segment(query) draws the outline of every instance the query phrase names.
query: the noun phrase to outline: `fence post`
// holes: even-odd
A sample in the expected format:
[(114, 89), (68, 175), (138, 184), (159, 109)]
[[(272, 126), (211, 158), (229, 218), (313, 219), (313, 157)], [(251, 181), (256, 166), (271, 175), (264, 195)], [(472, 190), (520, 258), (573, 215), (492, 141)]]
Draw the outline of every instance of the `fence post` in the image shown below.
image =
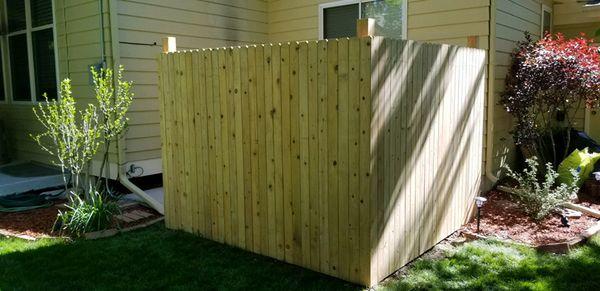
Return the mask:
[(361, 38), (362, 37), (375, 36), (376, 34), (376, 24), (375, 19), (371, 18), (364, 18), (362, 19), (358, 19), (356, 25), (357, 37)]
[(166, 37), (162, 39), (163, 54), (164, 53), (175, 52), (177, 49), (176, 42), (176, 38), (174, 37)]
[(478, 48), (478, 44), (479, 38), (478, 36), (469, 36), (467, 39), (467, 46), (470, 48)]

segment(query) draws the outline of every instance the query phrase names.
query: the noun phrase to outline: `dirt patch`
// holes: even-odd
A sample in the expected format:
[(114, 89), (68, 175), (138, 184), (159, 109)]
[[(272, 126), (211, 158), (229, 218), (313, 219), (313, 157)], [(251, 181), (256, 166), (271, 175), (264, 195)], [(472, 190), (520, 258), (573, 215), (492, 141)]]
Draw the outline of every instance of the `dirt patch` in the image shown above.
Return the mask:
[[(537, 246), (553, 243), (564, 242), (577, 237), (584, 231), (594, 225), (599, 220), (583, 214), (580, 218), (569, 218), (570, 227), (564, 227), (558, 214), (553, 214), (539, 222), (532, 219), (523, 212), (513, 198), (507, 193), (495, 190), (491, 190), (487, 196), (488, 201), (482, 208), (482, 212), (480, 230), (479, 234), (486, 236), (493, 236), (505, 239), (510, 239), (515, 241)], [(582, 196), (580, 204), (597, 209), (600, 208), (595, 198)], [(477, 221), (475, 217), (471, 222), (463, 226), (462, 230), (469, 231), (475, 233), (477, 226)]]

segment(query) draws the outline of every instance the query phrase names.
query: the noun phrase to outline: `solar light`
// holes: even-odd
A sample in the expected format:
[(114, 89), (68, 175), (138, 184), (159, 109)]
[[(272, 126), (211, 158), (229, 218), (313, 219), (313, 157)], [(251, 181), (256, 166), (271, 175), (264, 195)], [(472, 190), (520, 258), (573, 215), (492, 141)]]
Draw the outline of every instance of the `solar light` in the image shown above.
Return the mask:
[(479, 233), (480, 227), (480, 223), (481, 209), (487, 200), (486, 198), (478, 196), (474, 198), (477, 208), (477, 233)]

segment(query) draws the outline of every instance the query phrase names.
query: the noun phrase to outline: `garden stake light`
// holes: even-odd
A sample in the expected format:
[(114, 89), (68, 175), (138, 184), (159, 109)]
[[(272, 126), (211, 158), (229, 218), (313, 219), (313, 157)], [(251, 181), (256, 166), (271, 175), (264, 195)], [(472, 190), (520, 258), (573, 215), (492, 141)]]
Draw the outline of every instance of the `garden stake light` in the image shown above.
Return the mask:
[(477, 208), (477, 228), (476, 232), (479, 233), (480, 227), (480, 219), (481, 209), (487, 200), (486, 198), (482, 197), (476, 197), (475, 200)]

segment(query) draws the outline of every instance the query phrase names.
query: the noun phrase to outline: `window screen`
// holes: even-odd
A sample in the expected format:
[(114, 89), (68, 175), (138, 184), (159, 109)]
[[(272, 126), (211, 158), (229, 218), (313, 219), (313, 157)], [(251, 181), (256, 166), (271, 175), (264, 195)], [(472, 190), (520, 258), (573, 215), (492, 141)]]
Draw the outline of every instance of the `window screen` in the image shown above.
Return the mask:
[(33, 32), (34, 65), (35, 69), (36, 87), (36, 97), (38, 101), (46, 100), (45, 99), (42, 94), (47, 93), (48, 99), (55, 99), (57, 94), (56, 81), (55, 58), (54, 51), (53, 30), (51, 28)]
[(12, 86), (13, 100), (20, 101), (31, 101), (31, 94), (29, 78), (29, 66), (27, 49), (26, 34), (17, 34), (19, 35), (9, 36), (9, 42), (10, 62), (12, 81)]
[(373, 1), (363, 1), (359, 9), (359, 4), (354, 4), (325, 8), (323, 10), (323, 37), (326, 38), (352, 37), (356, 35), (356, 22), (360, 13), (360, 18), (373, 18), (379, 27), (377, 33), (377, 35), (401, 39), (405, 36), (403, 35), (404, 27), (404, 0), (390, 1), (377, 0)]
[(49, 24), (52, 24), (53, 19), (52, 8), (52, 4), (51, 0), (30, 0), (31, 13), (32, 23), (32, 27), (36, 27)]
[[(53, 11), (52, 0), (5, 0), (8, 29), (8, 48), (4, 48), (8, 56), (5, 60), (4, 69), (11, 74), (5, 74), (11, 78), (6, 78), (6, 84), (10, 84), (8, 97), (16, 101), (42, 101), (46, 99), (42, 96), (46, 93), (49, 99), (57, 99), (57, 81), (54, 39)], [(2, 97), (6, 99), (7, 95)]]
[(7, 1), (6, 0), (7, 8), (8, 24), (8, 28), (9, 32), (13, 32), (23, 30), (26, 28), (25, 4), (24, 0), (11, 0)]
[(374, 1), (370, 2), (363, 2), (361, 10), (362, 18), (374, 18), (378, 26), (377, 34), (383, 36), (393, 38), (402, 39), (404, 27), (403, 22), (403, 1)]
[[(6, 100), (5, 92), (4, 81), (3, 66), (1, 62), (0, 64), (0, 101), (2, 101)], [(1, 49), (0, 51), (1, 53)]]
[(323, 37), (326, 38), (352, 37), (356, 35), (356, 20), (358, 19), (359, 11), (358, 4), (349, 5), (327, 8), (323, 9)]
[(542, 30), (543, 28), (542, 34), (543, 34), (542, 36), (546, 35), (547, 33), (551, 33), (552, 14), (550, 11), (546, 10), (544, 10), (543, 13), (543, 25)]

